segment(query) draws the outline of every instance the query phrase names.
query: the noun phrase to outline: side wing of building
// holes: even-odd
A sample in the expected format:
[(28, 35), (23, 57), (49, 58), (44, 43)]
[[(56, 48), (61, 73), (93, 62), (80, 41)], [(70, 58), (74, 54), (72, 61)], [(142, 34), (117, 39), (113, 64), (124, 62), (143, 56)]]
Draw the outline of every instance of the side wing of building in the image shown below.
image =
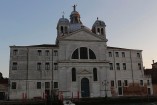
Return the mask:
[(48, 94), (52, 90), (53, 82), (52, 83), (53, 75), (53, 71), (56, 58), (58, 49), (58, 47), (54, 45), (38, 45), (34, 46), (10, 46), (10, 64), (9, 71), (10, 87), (9, 91), (10, 97), (10, 99), (21, 99), (26, 98), (30, 99), (36, 97), (44, 98), (46, 93)]
[(123, 48), (111, 47), (107, 47), (107, 57), (110, 63), (109, 64), (109, 68), (108, 75), (110, 86), (112, 96), (122, 95), (126, 96), (139, 95), (143, 95), (152, 94), (151, 81), (151, 79), (150, 78), (145, 76), (144, 73), (142, 55), (142, 50), (129, 49)]

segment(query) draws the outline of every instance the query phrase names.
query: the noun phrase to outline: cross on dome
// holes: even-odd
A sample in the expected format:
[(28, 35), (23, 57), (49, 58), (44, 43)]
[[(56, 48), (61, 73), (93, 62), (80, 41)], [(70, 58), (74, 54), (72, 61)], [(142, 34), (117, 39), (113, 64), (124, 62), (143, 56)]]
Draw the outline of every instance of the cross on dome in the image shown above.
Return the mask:
[(65, 12), (63, 10), (62, 14), (62, 18), (64, 18), (64, 16)]

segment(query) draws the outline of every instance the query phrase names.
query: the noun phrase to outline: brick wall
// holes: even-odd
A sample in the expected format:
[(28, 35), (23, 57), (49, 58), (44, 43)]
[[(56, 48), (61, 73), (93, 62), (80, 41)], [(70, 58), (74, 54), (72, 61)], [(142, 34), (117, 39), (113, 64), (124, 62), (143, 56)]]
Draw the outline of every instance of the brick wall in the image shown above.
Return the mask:
[(144, 96), (142, 95), (147, 95), (147, 86), (145, 83), (144, 86), (140, 86), (139, 83), (130, 83), (128, 87), (123, 87), (123, 94), (126, 96), (135, 95), (139, 95)]

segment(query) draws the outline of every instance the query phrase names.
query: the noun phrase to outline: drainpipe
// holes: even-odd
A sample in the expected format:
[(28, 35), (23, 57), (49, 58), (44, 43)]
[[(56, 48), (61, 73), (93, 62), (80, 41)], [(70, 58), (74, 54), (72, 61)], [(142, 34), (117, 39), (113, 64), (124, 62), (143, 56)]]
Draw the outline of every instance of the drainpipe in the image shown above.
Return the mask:
[(9, 72), (8, 85), (8, 100), (10, 100), (10, 95), (11, 85), (10, 78), (11, 66), (11, 47), (10, 49), (10, 55), (9, 68)]
[(29, 56), (28, 52), (29, 54), (29, 49), (27, 47), (27, 66), (26, 79), (26, 94), (25, 99), (28, 95), (29, 97), (29, 93), (28, 82), (28, 65), (29, 61), (28, 63)]
[(52, 72), (51, 76), (52, 74), (51, 81), (51, 100), (54, 96), (53, 95), (54, 92), (53, 87), (53, 48), (52, 51)]
[(117, 80), (116, 71), (115, 67), (116, 69), (115, 64), (116, 64), (115, 59), (115, 51), (113, 49), (113, 53), (114, 65), (114, 69), (115, 73), (114, 71), (115, 75), (115, 83), (117, 89)]
[(133, 87), (134, 85), (134, 75), (133, 72), (134, 74), (133, 70), (133, 66), (132, 61), (131, 52), (130, 50), (130, 54), (131, 66), (132, 75)]

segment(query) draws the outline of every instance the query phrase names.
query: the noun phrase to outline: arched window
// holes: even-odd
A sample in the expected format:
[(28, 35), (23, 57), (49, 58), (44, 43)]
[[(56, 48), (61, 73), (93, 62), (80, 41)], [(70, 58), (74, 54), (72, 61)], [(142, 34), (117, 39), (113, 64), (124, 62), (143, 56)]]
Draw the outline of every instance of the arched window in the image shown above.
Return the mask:
[(78, 50), (77, 48), (73, 53), (72, 55), (72, 59), (79, 59), (79, 55)]
[(67, 26), (65, 26), (65, 33), (68, 33)]
[(61, 26), (61, 33), (65, 32), (64, 31), (63, 26)]
[(80, 59), (88, 59), (88, 55), (87, 48), (85, 47), (81, 47), (80, 50)]
[(103, 36), (104, 32), (104, 29), (102, 27), (101, 29), (101, 33)]
[(97, 81), (97, 69), (95, 68), (93, 68), (93, 81)]
[(98, 28), (97, 27), (97, 32), (100, 33), (100, 29)]
[(90, 49), (89, 49), (85, 47), (81, 47), (77, 49), (73, 52), (72, 57), (72, 59), (96, 59), (95, 53)]
[(94, 53), (90, 48), (89, 50), (89, 59), (96, 59), (96, 57)]
[(74, 68), (72, 68), (72, 81), (76, 81), (76, 69)]

